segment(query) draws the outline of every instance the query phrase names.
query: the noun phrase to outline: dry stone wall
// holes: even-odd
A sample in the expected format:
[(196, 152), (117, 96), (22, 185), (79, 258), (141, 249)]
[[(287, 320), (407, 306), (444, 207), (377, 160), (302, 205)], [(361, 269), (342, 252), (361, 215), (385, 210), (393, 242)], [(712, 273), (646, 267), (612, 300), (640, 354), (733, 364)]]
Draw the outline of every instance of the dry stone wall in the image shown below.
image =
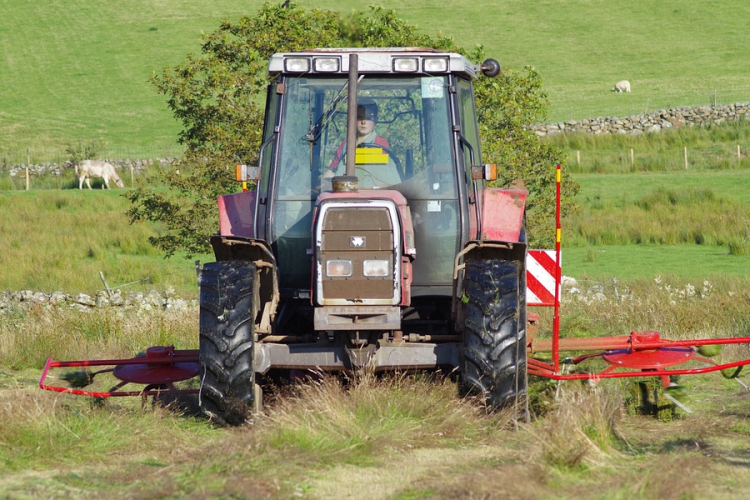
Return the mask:
[[(114, 159), (104, 159), (108, 162), (111, 163), (120, 174), (121, 177), (132, 168), (135, 176), (139, 175), (145, 170), (152, 166), (157, 166), (162, 168), (166, 168), (177, 165), (179, 160), (175, 158), (159, 158), (157, 159), (118, 160)], [(54, 162), (41, 162), (28, 165), (30, 175), (39, 176), (49, 175), (54, 176), (60, 176), (67, 170), (73, 171), (75, 167), (69, 162), (56, 163)], [(24, 163), (0, 166), (0, 170), (7, 170), (11, 177), (18, 176), (25, 176), (27, 164)]]
[(537, 125), (532, 128), (538, 136), (544, 136), (563, 133), (612, 134), (640, 134), (648, 132), (658, 132), (664, 129), (692, 126), (720, 125), (726, 122), (750, 119), (750, 103), (737, 103), (735, 104), (718, 106), (678, 107), (630, 116), (625, 118), (607, 117), (567, 121), (550, 124)]
[(85, 311), (101, 308), (113, 308), (133, 310), (156, 310), (154, 309), (181, 311), (198, 310), (198, 300), (187, 300), (174, 297), (174, 291), (168, 289), (163, 294), (153, 289), (150, 293), (132, 292), (123, 292), (119, 290), (100, 291), (94, 296), (82, 293), (76, 294), (69, 294), (59, 291), (51, 293), (36, 292), (31, 290), (24, 290), (15, 292), (7, 291), (0, 292), (0, 314), (21, 307), (65, 307)]

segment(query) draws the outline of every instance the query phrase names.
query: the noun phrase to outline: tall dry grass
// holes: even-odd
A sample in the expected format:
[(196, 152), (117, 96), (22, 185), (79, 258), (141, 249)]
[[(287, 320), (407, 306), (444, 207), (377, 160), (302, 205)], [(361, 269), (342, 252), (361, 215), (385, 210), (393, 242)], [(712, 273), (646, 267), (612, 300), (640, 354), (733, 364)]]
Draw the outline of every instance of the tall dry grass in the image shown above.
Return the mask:
[[(695, 491), (696, 498), (720, 498), (727, 493), (724, 480), (732, 480), (736, 491), (748, 491), (747, 479), (737, 479), (731, 460), (741, 460), (747, 431), (741, 400), (711, 418), (731, 419), (725, 423), (691, 428), (683, 424), (671, 433), (651, 420), (622, 414), (617, 384), (604, 383), (594, 388), (576, 382), (563, 384), (545, 414), (516, 432), (509, 414), (490, 413), (476, 401), (458, 399), (455, 385), (448, 379), (418, 375), (360, 376), (345, 378), (325, 375), (278, 390), (254, 425), (222, 430), (171, 407), (141, 406), (140, 398), (108, 400), (103, 406), (91, 405), (86, 399), (34, 389), (36, 370), (14, 371), (0, 358), (0, 377), (0, 498), (10, 489), (36, 492), (37, 497), (98, 498), (105, 492), (109, 498), (359, 498), (368, 500), (394, 498), (595, 498), (676, 498)], [(1, 315), (3, 340), (14, 326), (31, 330), (30, 338), (44, 337), (51, 346), (55, 338), (67, 348), (62, 357), (83, 357), (103, 348), (113, 355), (128, 354), (162, 340), (195, 343), (194, 318), (177, 318), (160, 311), (130, 316), (106, 309), (96, 316), (65, 309), (52, 314), (24, 311)], [(682, 469), (709, 474), (705, 481), (682, 481), (672, 486), (652, 467), (672, 474)], [(585, 318), (593, 324), (601, 320), (602, 310), (618, 308), (622, 301), (614, 299)], [(718, 438), (723, 432), (740, 444), (727, 453)], [(54, 335), (68, 327), (75, 335)], [(695, 443), (711, 453), (701, 454)], [(19, 332), (13, 345), (22, 342)]]
[(130, 357), (152, 345), (174, 345), (180, 349), (198, 348), (198, 311), (150, 310), (131, 310), (105, 309), (81, 310), (77, 308), (48, 306), (6, 308), (0, 314), (0, 366), (13, 369), (41, 368), (48, 357), (60, 360)]
[(636, 199), (625, 199), (624, 194), (620, 199), (602, 201), (593, 196), (583, 205), (583, 210), (566, 225), (566, 246), (652, 244), (673, 245), (686, 243), (713, 246), (737, 245), (750, 238), (750, 207), (742, 203), (724, 198), (708, 186), (668, 189), (661, 186), (652, 192), (645, 188)]
[(604, 387), (600, 386), (592, 387), (569, 385), (562, 388), (556, 396), (553, 407), (536, 425), (532, 434), (532, 439), (536, 446), (532, 457), (554, 468), (567, 469), (576, 469), (609, 466), (620, 454), (619, 450), (625, 442), (618, 429), (618, 424), (622, 415), (622, 398), (619, 392), (611, 386)]
[[(614, 280), (603, 283), (581, 282), (563, 292), (563, 303), (561, 307), (561, 335), (574, 337), (591, 336), (626, 335), (633, 330), (654, 330), (672, 339), (750, 336), (750, 277), (740, 278), (719, 278), (700, 282), (664, 277), (658, 277), (653, 280)], [(546, 315), (550, 311), (541, 311)]]
[(508, 427), (512, 419), (511, 413), (490, 414), (477, 401), (457, 398), (456, 386), (447, 379), (436, 376), (424, 375), (411, 376), (402, 374), (378, 376), (368, 372), (345, 379), (330, 375), (321, 375), (295, 387), (277, 401), (261, 421), (261, 433), (264, 439), (273, 449), (294, 449), (296, 454), (309, 455), (317, 461), (331, 461), (362, 464), (371, 462), (373, 457), (389, 450), (407, 450), (416, 448), (451, 447), (485, 442), (498, 432)]

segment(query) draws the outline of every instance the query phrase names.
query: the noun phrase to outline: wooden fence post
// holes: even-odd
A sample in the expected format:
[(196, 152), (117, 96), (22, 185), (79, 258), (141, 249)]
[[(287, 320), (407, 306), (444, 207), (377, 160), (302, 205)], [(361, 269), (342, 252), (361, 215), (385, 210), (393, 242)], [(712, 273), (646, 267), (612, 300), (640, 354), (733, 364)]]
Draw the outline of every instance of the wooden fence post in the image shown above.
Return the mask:
[(580, 150), (577, 150), (576, 154), (577, 160), (577, 165), (580, 166)]
[(634, 170), (634, 149), (632, 148), (631, 147), (630, 152), (631, 166), (631, 170)]
[(685, 169), (688, 169), (688, 158), (687, 147), (684, 147), (684, 161)]
[(29, 174), (30, 156), (30, 148), (31, 147), (27, 148), (27, 162), (25, 171), (26, 189), (27, 191), (30, 190), (30, 178)]

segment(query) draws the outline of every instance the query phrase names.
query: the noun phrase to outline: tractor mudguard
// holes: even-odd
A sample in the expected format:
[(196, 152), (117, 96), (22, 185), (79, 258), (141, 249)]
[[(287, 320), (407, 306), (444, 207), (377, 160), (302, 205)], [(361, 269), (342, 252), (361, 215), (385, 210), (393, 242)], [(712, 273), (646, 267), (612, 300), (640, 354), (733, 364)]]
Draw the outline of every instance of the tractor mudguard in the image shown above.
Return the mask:
[(482, 209), (481, 232), (479, 239), (467, 241), (463, 249), (456, 257), (454, 268), (454, 280), (458, 277), (458, 273), (465, 266), (460, 262), (475, 259), (498, 259), (524, 262), (526, 253), (526, 237), (524, 225), (525, 202), (529, 192), (523, 189), (508, 189), (484, 188), (482, 199), (483, 205)]
[[(487, 262), (500, 261), (517, 262), (521, 269), (525, 269), (527, 246), (524, 222), (525, 202), (529, 192), (522, 189), (506, 189), (484, 188), (482, 200), (483, 204), (481, 226), (481, 231), (479, 239), (467, 241), (463, 249), (456, 255), (454, 263), (452, 311), (457, 321), (457, 326), (463, 324), (462, 309), (459, 304), (464, 292), (463, 277), (463, 273), (468, 263), (483, 261)], [(525, 270), (523, 270), (521, 281), (525, 289)]]
[(212, 246), (217, 261), (245, 261), (254, 262), (258, 273), (260, 296), (259, 310), (263, 311), (261, 321), (257, 328), (259, 332), (270, 332), (270, 320), (275, 314), (279, 299), (279, 273), (275, 257), (270, 246), (266, 241), (255, 238), (254, 225), (256, 202), (256, 191), (252, 190), (218, 197), (218, 204), (220, 219), (220, 234), (211, 237), (209, 241)]
[(256, 191), (252, 190), (218, 197), (218, 203), (220, 222), (220, 234), (223, 236), (240, 236), (252, 239), (255, 235), (254, 230), (256, 202)]
[(486, 188), (483, 191), (483, 204), (480, 240), (486, 241), (519, 242), (524, 222), (525, 202), (529, 192), (522, 189), (508, 189)]
[(266, 241), (236, 236), (214, 235), (209, 240), (214, 250), (217, 262), (225, 261), (248, 262), (253, 262), (257, 271), (257, 278), (259, 285), (259, 300), (258, 309), (261, 313), (256, 328), (257, 333), (271, 333), (271, 323), (276, 313), (280, 299), (279, 286), (279, 273), (275, 257), (269, 245)]

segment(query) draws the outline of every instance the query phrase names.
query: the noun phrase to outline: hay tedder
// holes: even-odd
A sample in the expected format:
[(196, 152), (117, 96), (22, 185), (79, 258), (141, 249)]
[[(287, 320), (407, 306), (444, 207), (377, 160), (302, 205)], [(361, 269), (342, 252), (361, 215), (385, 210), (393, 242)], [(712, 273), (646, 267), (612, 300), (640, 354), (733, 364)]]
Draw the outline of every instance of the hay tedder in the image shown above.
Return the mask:
[[(528, 374), (558, 380), (622, 377), (659, 377), (668, 385), (670, 376), (742, 368), (750, 359), (719, 365), (698, 353), (699, 346), (750, 342), (750, 338), (736, 338), (668, 341), (655, 332), (635, 332), (621, 337), (562, 339), (559, 330), (560, 280), (560, 166), (557, 170), (557, 239), (555, 251), (527, 250), (525, 224), (526, 190), (491, 188), (484, 184), (497, 178), (496, 166), (482, 164), (472, 82), (481, 75), (495, 77), (501, 66), (491, 58), (478, 66), (457, 54), (417, 48), (392, 49), (320, 49), (272, 56), (264, 129), (257, 167), (237, 166), (237, 176), (244, 190), (218, 198), (220, 231), (210, 239), (217, 262), (206, 263), (199, 272), (200, 304), (199, 350), (157, 346), (132, 359), (46, 362), (40, 382), (42, 389), (101, 398), (196, 393), (203, 412), (219, 424), (240, 424), (261, 401), (260, 381), (312, 371), (412, 371), (437, 369), (458, 375), (459, 393), (482, 395), (490, 407), (526, 407)], [(537, 315), (527, 314), (527, 305), (554, 307), (552, 339), (536, 339)], [(561, 352), (584, 353), (565, 360), (566, 366), (596, 357), (607, 364), (598, 372), (570, 373), (561, 369)], [(65, 374), (70, 386), (64, 387), (48, 382), (52, 369), (83, 368), (77, 375)], [(94, 377), (106, 373), (115, 379), (100, 391), (88, 388)], [(551, 353), (550, 363), (534, 358), (539, 354)]]

